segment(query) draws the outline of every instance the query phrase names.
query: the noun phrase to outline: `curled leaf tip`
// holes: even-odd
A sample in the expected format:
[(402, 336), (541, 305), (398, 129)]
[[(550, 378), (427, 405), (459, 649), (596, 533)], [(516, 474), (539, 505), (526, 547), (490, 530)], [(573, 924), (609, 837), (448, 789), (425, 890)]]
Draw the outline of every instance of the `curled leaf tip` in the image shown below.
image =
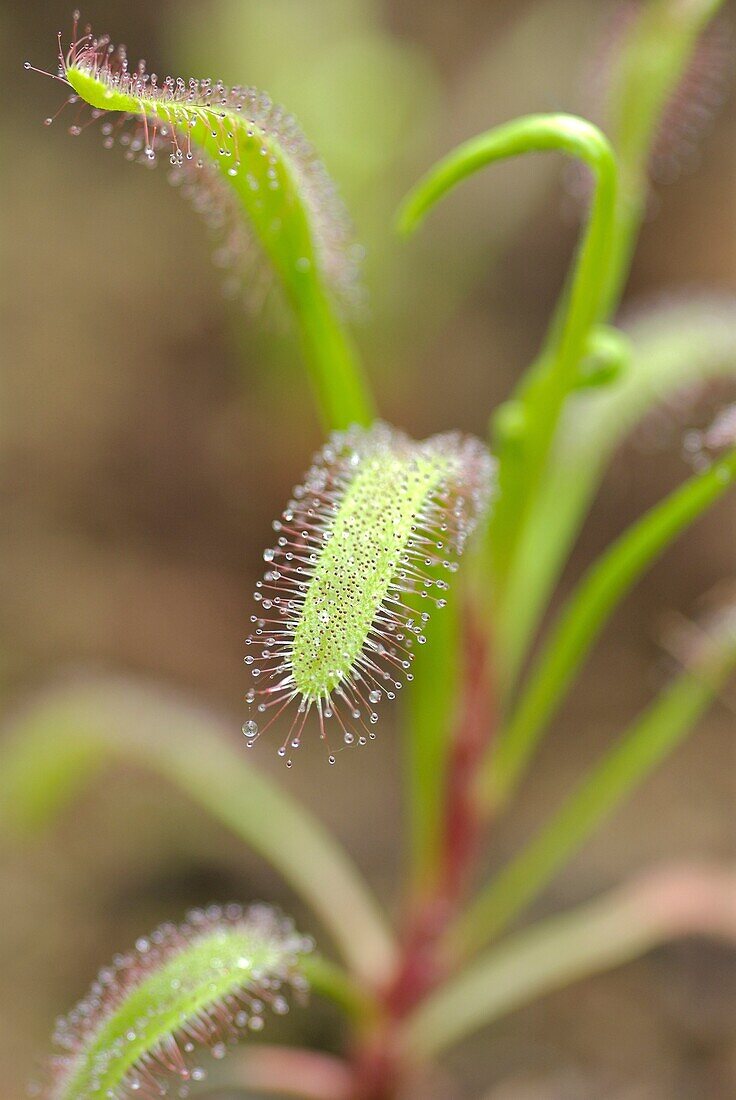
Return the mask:
[(168, 1095), (187, 1097), (192, 1086), (206, 1077), (206, 1070), (200, 1063), (203, 1050), (219, 1060), (244, 1033), (261, 1031), (267, 1010), (283, 1015), (289, 1009), (288, 993), (305, 994), (307, 985), (300, 971), (300, 960), (313, 945), (295, 931), (291, 921), (265, 905), (228, 905), (193, 911), (183, 925), (164, 924), (148, 937), (140, 938), (132, 951), (116, 956), (110, 966), (102, 969), (86, 996), (68, 1016), (58, 1021), (53, 1038), (57, 1051), (48, 1088), (35, 1091), (46, 1100), (149, 1100)]
[(443, 608), (449, 583), (470, 533), (488, 505), (493, 481), (493, 460), (479, 441), (452, 432), (418, 443), (381, 422), (367, 430), (355, 428), (332, 435), (275, 525), (277, 544), (263, 553), (269, 567), (254, 596), (260, 607), (245, 660), (257, 682), (245, 698), (261, 714), (271, 713), (262, 731), (254, 718), (242, 726), (249, 745), (291, 706), (293, 712), (280, 756), (299, 747), (308, 713), (317, 712), (321, 738), (329, 744), (329, 725), (340, 745), (363, 744), (375, 735), (379, 702), (394, 699), (403, 682), (412, 679), (413, 645), (424, 644), (430, 608)]
[[(95, 36), (89, 26), (81, 31), (76, 12), (72, 41), (66, 53), (59, 43), (58, 78), (72, 90), (67, 102), (89, 107), (92, 121), (100, 119), (105, 147), (122, 146), (128, 159), (151, 165), (165, 153), (173, 169), (172, 183), (186, 183), (185, 190), (223, 239), (217, 258), (223, 266), (237, 267), (246, 252), (238, 209), (246, 209), (253, 232), (292, 300), (315, 294), (318, 281), (323, 281), (338, 302), (349, 308), (361, 303), (359, 269), (362, 253), (354, 241), (349, 217), (327, 172), (293, 118), (266, 95), (251, 87), (227, 87), (220, 81), (160, 77), (147, 71), (145, 62), (130, 66), (124, 47), (115, 47), (107, 36)], [(84, 127), (78, 116), (69, 131), (76, 136)]]
[(408, 237), (412, 235), (421, 223), (427, 210), (426, 206), (418, 201), (412, 193), (404, 201), (399, 208), (396, 218), (396, 228), (400, 236), (404, 237)]
[(398, 214), (398, 228), (404, 235), (412, 232), (434, 205), (460, 182), (484, 166), (509, 158), (529, 153), (556, 151), (579, 159), (591, 168), (599, 181), (604, 180), (606, 190), (615, 190), (616, 163), (614, 153), (608, 140), (600, 129), (586, 119), (573, 115), (555, 113), (523, 116), (463, 142), (427, 171), (404, 199)]

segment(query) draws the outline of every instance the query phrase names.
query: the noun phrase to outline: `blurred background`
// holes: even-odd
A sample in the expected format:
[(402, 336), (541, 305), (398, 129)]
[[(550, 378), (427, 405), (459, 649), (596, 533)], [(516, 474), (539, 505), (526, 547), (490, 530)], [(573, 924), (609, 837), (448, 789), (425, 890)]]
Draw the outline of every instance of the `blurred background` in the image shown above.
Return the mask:
[[(67, 121), (43, 128), (64, 96), (53, 82), (23, 71), (23, 60), (54, 69), (56, 31), (72, 27), (67, 4), (1, 2), (0, 45), (4, 83), (2, 195), (2, 401), (0, 411), (0, 677), (7, 706), (76, 668), (121, 671), (175, 687), (232, 715), (237, 738), (245, 686), (241, 647), (271, 525), (321, 437), (289, 327), (225, 294), (205, 227), (172, 191), (164, 164), (151, 174), (104, 150), (97, 126), (70, 138)], [(397, 241), (391, 225), (398, 200), (423, 169), (460, 140), (526, 110), (567, 110), (596, 115), (600, 70), (617, 5), (579, 0), (196, 0), (168, 3), (98, 0), (82, 14), (159, 71), (262, 86), (294, 112), (340, 186), (365, 248), (369, 311), (356, 330), (386, 418), (419, 436), (454, 427), (484, 435), (489, 415), (537, 348), (579, 231), (569, 176), (557, 158), (535, 158), (487, 171), (444, 205), (410, 245)], [(57, 1014), (72, 1007), (102, 963), (156, 923), (209, 900), (268, 898), (310, 922), (275, 874), (177, 794), (146, 774), (119, 768), (86, 794), (50, 834), (22, 849), (0, 848), (0, 1078), (4, 1098), (20, 1098)], [(736, 957), (723, 948), (689, 941), (539, 1002), (485, 1032), (455, 1056), (459, 1087), (476, 1096), (488, 1084), (492, 1099), (616, 1097), (656, 1100), (736, 1097)], [(690, 614), (700, 594), (733, 571), (736, 501), (732, 496), (676, 546), (615, 617), (496, 843), (494, 859), (501, 862), (665, 678), (661, 626), (672, 610)], [(736, 857), (734, 713), (722, 706), (586, 848), (536, 907), (539, 913), (581, 900), (666, 856)], [(731, 95), (678, 180), (657, 190), (626, 295), (635, 309), (679, 289), (736, 294), (736, 98)], [(389, 720), (377, 742), (327, 770), (318, 750), (282, 778), (333, 827), (388, 901), (400, 864), (400, 748)], [(658, 447), (634, 438), (615, 459), (565, 579), (566, 588), (604, 543), (688, 471), (675, 433)], [(310, 1012), (289, 1024), (309, 1041), (331, 1048), (336, 1042), (331, 1016)], [(276, 772), (275, 754), (262, 742), (257, 764)]]

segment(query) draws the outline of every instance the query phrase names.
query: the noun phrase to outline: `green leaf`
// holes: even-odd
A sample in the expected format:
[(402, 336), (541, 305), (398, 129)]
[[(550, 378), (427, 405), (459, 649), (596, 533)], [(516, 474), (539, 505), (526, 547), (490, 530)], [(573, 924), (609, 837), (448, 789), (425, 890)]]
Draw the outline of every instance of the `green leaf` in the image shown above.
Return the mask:
[[(381, 422), (367, 431), (357, 427), (328, 439), (275, 526), (280, 533), (276, 545), (263, 551), (268, 567), (255, 597), (263, 614), (246, 644), (251, 651), (244, 659), (256, 681), (246, 700), (266, 716), (263, 730), (251, 719), (243, 730), (254, 738), (280, 720), (286, 733), (279, 754), (299, 749), (309, 710), (316, 711), (325, 744), (365, 744), (380, 717), (378, 704), (392, 702), (405, 683), (411, 682), (415, 651), (432, 644), (432, 619), (444, 616), (450, 582), (473, 528), (483, 516), (492, 491), (493, 464), (485, 447), (476, 439), (449, 432), (418, 443)], [(338, 758), (330, 751), (330, 764)]]
[(464, 1038), (523, 1005), (588, 976), (625, 964), (661, 943), (680, 936), (706, 934), (736, 944), (736, 874), (731, 870), (686, 865), (651, 873), (588, 904), (552, 918), (501, 941), (427, 999), (409, 1019), (400, 1040), (407, 1055), (418, 1060), (432, 1059)]
[[(613, 448), (660, 391), (673, 390), (684, 380), (719, 369), (712, 342), (719, 348), (719, 324), (708, 315), (708, 302), (668, 305), (661, 311), (663, 324), (651, 332), (646, 318), (629, 332), (635, 345), (633, 366), (621, 387), (587, 404), (575, 400), (557, 436), (555, 447), (520, 536), (509, 576), (504, 605), (498, 609), (497, 627), (505, 663), (504, 676), (507, 689), (511, 690), (546, 602)], [(640, 5), (628, 24), (608, 78), (608, 128), (617, 157), (619, 172), (612, 251), (601, 321), (613, 315), (618, 307), (648, 200), (650, 157), (664, 113), (685, 73), (701, 33), (723, 5), (721, 0), (690, 0), (686, 3), (651, 0)], [(663, 359), (669, 360), (669, 381), (659, 370)], [(732, 346), (736, 333), (731, 329), (730, 339)], [(591, 423), (585, 419), (592, 407)], [(729, 355), (732, 370), (736, 358)], [(580, 447), (574, 438), (580, 431)]]
[(480, 781), (482, 796), (486, 802), (497, 805), (506, 801), (515, 788), (551, 718), (560, 704), (578, 668), (614, 609), (643, 573), (664, 550), (731, 486), (736, 475), (736, 450), (703, 472), (696, 474), (655, 506), (621, 536), (590, 568), (566, 604), (525, 684), (518, 704), (485, 761)]
[(736, 667), (736, 633), (732, 615), (726, 615), (718, 634), (707, 640), (691, 669), (685, 670), (634, 723), (527, 847), (491, 884), (461, 918), (451, 938), (461, 953), (471, 952), (501, 931), (547, 884), (554, 875), (613, 810), (688, 734)]
[(169, 144), (176, 169), (196, 179), (198, 171), (232, 202), (250, 227), (278, 277), (297, 320), (315, 394), (326, 428), (345, 428), (354, 422), (366, 424), (374, 417), (373, 404), (349, 338), (339, 318), (335, 297), (350, 296), (354, 279), (355, 251), (346, 236), (344, 211), (324, 170), (292, 120), (254, 89), (229, 89), (206, 82), (155, 83), (144, 71), (123, 69), (124, 55), (108, 48), (107, 39), (78, 42), (65, 66), (64, 76), (76, 95), (97, 112), (118, 112), (143, 131), (129, 142), (129, 150), (142, 146), (141, 157), (153, 159), (159, 146)]
[(321, 919), (354, 973), (372, 984), (386, 979), (394, 967), (395, 949), (387, 922), (351, 861), (328, 831), (285, 792), (250, 765), (244, 750), (227, 744), (233, 733), (230, 723), (206, 711), (190, 707), (172, 695), (122, 679), (109, 678), (78, 683), (50, 691), (15, 718), (0, 761), (0, 805), (6, 826), (29, 829), (45, 825), (104, 762), (125, 759), (156, 771), (185, 792), (274, 866)]
[(576, 116), (560, 115), (532, 115), (515, 120), (462, 144), (434, 167), (407, 197), (398, 217), (402, 232), (411, 232), (439, 199), (467, 176), (496, 161), (529, 153), (552, 151), (580, 159), (594, 174), (595, 187), (590, 214), (568, 287), (539, 362), (523, 377), (511, 406), (515, 411), (512, 438), (497, 430), (496, 449), (499, 460), (499, 494), (489, 533), (489, 547), (496, 584), (501, 593), (514, 556), (516, 542), (528, 506), (542, 474), (565, 399), (577, 383), (579, 363), (585, 354), (591, 330), (601, 317), (603, 296), (609, 273), (616, 198), (616, 161), (607, 139), (594, 125)]
[(612, 454), (635, 425), (652, 409), (686, 388), (721, 376), (736, 375), (736, 302), (726, 298), (705, 296), (671, 301), (642, 313), (624, 328), (632, 347), (631, 362), (617, 383), (607, 388), (573, 396), (565, 411), (555, 445), (519, 548), (507, 589), (506, 610), (497, 621), (507, 684), (513, 684), (545, 605)]
[(295, 932), (292, 923), (262, 904), (245, 910), (237, 905), (192, 912), (184, 926), (164, 925), (148, 937), (139, 939), (134, 950), (122, 955), (101, 972), (85, 998), (67, 1018), (58, 1022), (54, 1038), (59, 1051), (52, 1091), (54, 1100), (104, 1100), (115, 1095), (166, 1094), (172, 1081), (182, 1087), (204, 1078), (206, 1072), (194, 1062), (194, 1046), (207, 1046), (216, 1058), (223, 1057), (233, 1038), (261, 1029), (266, 1006), (281, 1014), (289, 1010), (285, 993), (293, 989), (303, 992), (307, 985), (301, 972), (301, 957), (312, 948), (309, 942)]

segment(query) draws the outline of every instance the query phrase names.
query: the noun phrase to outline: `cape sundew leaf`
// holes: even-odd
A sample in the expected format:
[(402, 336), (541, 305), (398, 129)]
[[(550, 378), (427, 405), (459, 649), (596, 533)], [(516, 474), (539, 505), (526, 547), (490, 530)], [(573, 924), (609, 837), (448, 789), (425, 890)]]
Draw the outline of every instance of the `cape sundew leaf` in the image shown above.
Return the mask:
[[(370, 429), (336, 433), (320, 453), (275, 526), (278, 544), (263, 554), (270, 566), (255, 595), (264, 617), (254, 616), (255, 632), (247, 641), (258, 653), (245, 658), (258, 682), (247, 698), (262, 713), (275, 707), (274, 719), (293, 702), (296, 712), (280, 754), (299, 746), (306, 715), (313, 708), (319, 716), (322, 738), (327, 739), (325, 720), (333, 719), (340, 742), (364, 744), (379, 716), (375, 708), (384, 698), (391, 700), (411, 674), (412, 646), (424, 643), (430, 607), (444, 607), (449, 582), (467, 538), (486, 507), (492, 489), (493, 463), (480, 441), (450, 432), (418, 444), (381, 422)], [(242, 729), (251, 742), (260, 732), (252, 719)]]
[(51, 1100), (152, 1100), (166, 1095), (187, 1096), (191, 1083), (205, 1079), (205, 1069), (198, 1064), (197, 1049), (206, 1048), (218, 1059), (244, 1032), (261, 1030), (267, 1008), (280, 1015), (288, 1011), (287, 991), (305, 992), (306, 984), (299, 971), (300, 956), (311, 949), (311, 942), (295, 932), (291, 922), (266, 906), (230, 906), (194, 911), (183, 925), (164, 924), (149, 937), (139, 939), (133, 951), (115, 957), (111, 966), (102, 969), (87, 995), (67, 1017), (58, 1021), (53, 1040), (62, 1053), (54, 1059), (53, 1080), (45, 1095)]
[[(202, 168), (202, 150), (232, 186), (250, 217), (261, 242), (286, 285), (296, 291), (309, 277), (316, 262), (332, 287), (344, 294), (355, 290), (355, 252), (349, 249), (349, 229), (345, 212), (323, 167), (293, 119), (265, 95), (252, 88), (227, 88), (220, 82), (166, 78), (161, 82), (140, 64), (131, 72), (124, 49), (112, 47), (106, 35), (98, 39), (86, 34), (63, 61), (63, 75), (75, 93), (97, 112), (120, 112), (135, 125), (125, 131), (124, 145), (134, 154), (153, 161), (160, 150), (168, 150), (172, 166)], [(106, 135), (114, 138), (114, 130), (108, 129)]]
[[(342, 306), (352, 307), (360, 297), (358, 274), (360, 256), (346, 212), (325, 169), (294, 120), (264, 94), (248, 87), (226, 88), (220, 81), (165, 78), (147, 72), (143, 61), (131, 70), (123, 47), (114, 48), (107, 36), (78, 35), (76, 21), (72, 46), (66, 54), (59, 50), (58, 79), (72, 88), (69, 102), (83, 102), (102, 123), (105, 145), (122, 144), (129, 159), (153, 163), (161, 152), (168, 153), (176, 181), (184, 182), (195, 203), (222, 236), (221, 262), (235, 265), (245, 252), (242, 242), (244, 225), (252, 230), (284, 290), (298, 322), (304, 351), (325, 422), (332, 428), (367, 422), (372, 418), (371, 400), (337, 311)], [(79, 117), (70, 132), (80, 133)]]

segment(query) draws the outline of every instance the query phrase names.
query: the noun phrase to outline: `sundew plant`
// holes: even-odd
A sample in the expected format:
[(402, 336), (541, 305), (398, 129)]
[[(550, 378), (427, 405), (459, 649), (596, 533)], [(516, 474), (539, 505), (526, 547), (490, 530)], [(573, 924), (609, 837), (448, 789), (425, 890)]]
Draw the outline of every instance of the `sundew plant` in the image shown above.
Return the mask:
[[(545, 113), (516, 119), (460, 145), (426, 173), (396, 216), (399, 235), (414, 234), (470, 175), (506, 158), (555, 153), (575, 162), (587, 181), (578, 248), (539, 354), (490, 418), (485, 442), (449, 429), (419, 442), (385, 421), (351, 336), (351, 319), (362, 300), (359, 251), (336, 188), (294, 120), (262, 92), (208, 80), (160, 78), (75, 19), (71, 45), (60, 45), (55, 74), (74, 112), (73, 133), (96, 119), (106, 145), (143, 164), (169, 161), (174, 180), (211, 222), (234, 267), (256, 252), (276, 282), (296, 328), (325, 440), (276, 517), (246, 636), (242, 735), (227, 721), (157, 688), (122, 677), (85, 677), (48, 690), (17, 711), (1, 768), (5, 823), (25, 831), (45, 826), (105, 764), (124, 757), (160, 773), (208, 811), (277, 870), (318, 919), (315, 943), (263, 902), (209, 905), (140, 939), (101, 970), (83, 1001), (57, 1024), (49, 1070), (34, 1090), (49, 1100), (115, 1100), (192, 1095), (232, 1047), (228, 1080), (245, 1095), (285, 1095), (316, 1100), (391, 1100), (458, 1096), (458, 1085), (444, 1076), (443, 1055), (462, 1040), (542, 994), (635, 957), (668, 938), (698, 932), (736, 940), (736, 878), (728, 871), (695, 866), (662, 868), (571, 911), (526, 924), (523, 913), (608, 816), (695, 727), (736, 667), (736, 609), (723, 605), (693, 631), (676, 674), (489, 882), (483, 872), (494, 842), (493, 822), (507, 810), (610, 615), (673, 541), (731, 489), (736, 473), (736, 415), (730, 406), (685, 435), (693, 473), (608, 545), (554, 614), (547, 615), (560, 575), (616, 445), (654, 407), (736, 369), (734, 323), (705, 299), (681, 299), (622, 323), (617, 310), (657, 173), (670, 168), (678, 146), (714, 104), (714, 80), (694, 77), (700, 50), (710, 50), (718, 0), (651, 0), (631, 9), (606, 66), (602, 129), (581, 117)], [(345, 751), (382, 753), (382, 715), (395, 709), (405, 764), (406, 861), (394, 919), (383, 908), (339, 842), (298, 800), (300, 754), (320, 753), (331, 778)], [(262, 1041), (259, 1033), (294, 1004), (307, 1008), (323, 997), (344, 1017), (344, 1048), (338, 1054)], [(259, 770), (259, 755), (274, 751), (291, 770), (276, 783)]]

